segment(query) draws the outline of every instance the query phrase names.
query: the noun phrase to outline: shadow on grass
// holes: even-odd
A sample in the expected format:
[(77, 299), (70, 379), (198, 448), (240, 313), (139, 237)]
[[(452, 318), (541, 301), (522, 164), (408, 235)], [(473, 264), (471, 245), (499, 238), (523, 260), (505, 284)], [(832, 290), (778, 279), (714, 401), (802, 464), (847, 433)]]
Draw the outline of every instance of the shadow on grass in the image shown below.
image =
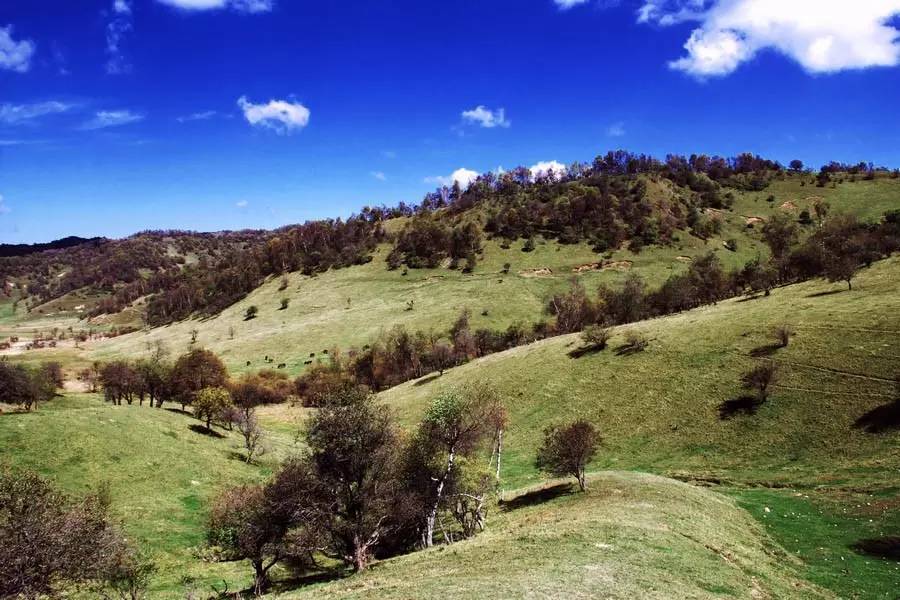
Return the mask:
[(739, 414), (743, 414), (750, 415), (755, 414), (762, 402), (754, 396), (745, 395), (737, 398), (724, 401), (719, 405), (719, 419), (724, 420), (732, 418)]
[(900, 536), (885, 536), (885, 537), (865, 539), (859, 541), (852, 545), (852, 548), (859, 553), (897, 561), (900, 561)]
[(874, 408), (857, 419), (853, 425), (857, 428), (864, 429), (866, 432), (875, 434), (893, 430), (900, 429), (900, 401), (896, 401)]
[(415, 386), (420, 386), (425, 385), (434, 381), (440, 378), (442, 374), (436, 373), (422, 378), (412, 384)]
[(203, 425), (199, 424), (191, 424), (188, 428), (192, 431), (196, 433), (210, 437), (221, 439), (225, 437), (225, 436)]
[(636, 354), (642, 352), (646, 349), (646, 344), (626, 344), (617, 348), (615, 352), (616, 356), (628, 356)]
[(842, 293), (848, 290), (840, 289), (833, 289), (835, 290), (830, 290), (808, 294), (805, 298), (814, 298), (832, 295)]
[(596, 344), (594, 345), (586, 346), (578, 348), (568, 352), (568, 356), (574, 359), (580, 358), (586, 355), (595, 353), (603, 351), (607, 347), (606, 344), (600, 345)]
[(552, 486), (524, 493), (508, 500), (501, 500), (499, 504), (503, 511), (509, 511), (546, 502), (559, 497), (572, 494), (574, 485), (571, 483), (561, 483)]
[(735, 302), (742, 303), (767, 297), (763, 294), (756, 294), (749, 296), (745, 296), (737, 300)]
[(762, 346), (753, 349), (749, 353), (751, 357), (757, 358), (769, 356), (773, 354), (777, 351), (783, 347), (779, 344), (770, 344)]
[(176, 414), (193, 417), (193, 414), (189, 411), (178, 408), (166, 408), (165, 410)]

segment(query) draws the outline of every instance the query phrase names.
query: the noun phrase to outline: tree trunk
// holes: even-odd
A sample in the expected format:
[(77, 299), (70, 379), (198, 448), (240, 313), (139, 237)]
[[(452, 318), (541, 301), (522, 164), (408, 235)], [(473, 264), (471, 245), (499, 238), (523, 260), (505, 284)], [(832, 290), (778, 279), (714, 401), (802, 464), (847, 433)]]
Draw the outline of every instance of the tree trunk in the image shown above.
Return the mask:
[(447, 466), (443, 475), (437, 482), (434, 501), (426, 517), (425, 530), (423, 534), (423, 547), (428, 548), (433, 547), (433, 538), (436, 519), (446, 480), (453, 468), (455, 459), (455, 448), (450, 450), (448, 460)]
[(252, 561), (255, 573), (254, 582), (254, 593), (258, 596), (262, 595), (269, 586), (270, 583), (268, 575), (268, 570), (264, 565), (263, 560), (254, 560)]
[(578, 471), (577, 478), (580, 489), (583, 493), (587, 488), (586, 479), (586, 474), (583, 468)]
[(497, 482), (500, 480), (501, 470), (502, 443), (503, 441), (503, 429), (498, 429), (497, 450), (496, 478)]
[(849, 279), (847, 280), (848, 286), (848, 290), (851, 291), (852, 291), (852, 285), (850, 280)]

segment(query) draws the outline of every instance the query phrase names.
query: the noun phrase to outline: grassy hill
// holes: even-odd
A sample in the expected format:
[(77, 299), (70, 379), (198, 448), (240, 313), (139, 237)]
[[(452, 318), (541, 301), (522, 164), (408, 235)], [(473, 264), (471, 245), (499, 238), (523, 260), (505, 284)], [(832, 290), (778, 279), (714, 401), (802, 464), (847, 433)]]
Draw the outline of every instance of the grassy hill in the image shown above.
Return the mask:
[[(463, 308), (471, 310), (473, 327), (504, 328), (516, 321), (530, 323), (540, 318), (547, 296), (567, 286), (570, 278), (577, 277), (591, 289), (601, 282), (620, 282), (629, 271), (641, 274), (651, 285), (657, 285), (673, 273), (685, 270), (691, 259), (711, 250), (717, 253), (726, 268), (737, 268), (756, 256), (768, 255), (759, 232), (761, 221), (780, 211), (797, 215), (820, 198), (830, 203), (832, 212), (850, 212), (867, 219), (878, 219), (886, 210), (900, 206), (900, 180), (882, 178), (819, 188), (791, 175), (760, 192), (736, 192), (732, 209), (709, 212), (723, 223), (721, 233), (705, 241), (683, 232), (671, 246), (651, 246), (636, 254), (624, 248), (600, 256), (585, 244), (561, 245), (554, 241), (539, 243), (534, 252), (522, 252), (523, 239), (505, 250), (497, 240), (484, 243), (484, 253), (472, 274), (444, 268), (388, 271), (384, 262), (390, 246), (381, 245), (370, 264), (329, 271), (314, 278), (290, 273), (285, 290), (281, 278), (272, 278), (247, 297), (212, 318), (191, 319), (106, 340), (90, 342), (77, 349), (70, 344), (35, 354), (35, 358), (50, 357), (74, 364), (121, 356), (135, 357), (147, 351), (147, 342), (162, 340), (175, 352), (184, 352), (196, 331), (197, 343), (216, 351), (234, 371), (255, 370), (266, 367), (265, 356), (285, 365), (290, 374), (300, 373), (311, 356), (322, 357), (323, 349), (362, 347), (382, 331), (401, 323), (411, 329), (446, 330)], [(79, 319), (74, 307), (83, 305), (91, 295), (86, 290), (26, 313), (22, 307), (13, 315), (10, 300), (0, 300), (0, 338), (11, 335), (26, 337), (54, 328), (104, 329), (133, 322), (140, 311), (131, 307), (119, 315), (98, 318), (91, 323)], [(250, 305), (259, 307), (259, 317), (246, 322), (243, 315)], [(598, 271), (578, 268), (604, 260), (610, 265)], [(737, 242), (737, 251), (728, 251), (723, 243), (731, 238)], [(287, 310), (278, 310), (283, 297), (291, 300)], [(509, 274), (502, 274), (504, 263), (510, 263)]]
[[(428, 377), (387, 390), (381, 396), (412, 424), (439, 388), (477, 379), (491, 381), (506, 393), (512, 418), (504, 458), (507, 485), (522, 485), (538, 477), (532, 462), (542, 431), (548, 424), (582, 416), (598, 423), (604, 434), (604, 447), (594, 467), (652, 471), (690, 480), (718, 483), (771, 526), (776, 538), (813, 562), (810, 577), (841, 590), (863, 589), (859, 597), (888, 598), (899, 571), (897, 564), (854, 557), (848, 546), (861, 537), (887, 535), (900, 529), (898, 472), (900, 468), (900, 429), (874, 434), (854, 425), (859, 418), (892, 399), (900, 358), (900, 257), (878, 263), (861, 274), (853, 292), (818, 280), (775, 290), (770, 297), (729, 300), (718, 305), (618, 328), (607, 350), (572, 359), (569, 353), (582, 343), (577, 335), (553, 338), (474, 361), (437, 378)], [(739, 415), (723, 421), (718, 406), (740, 393), (740, 375), (759, 361), (775, 361), (782, 376), (769, 401), (754, 415)], [(625, 330), (639, 330), (652, 340), (646, 351), (631, 355), (617, 355)], [(787, 348), (767, 350), (769, 327), (787, 322), (798, 332)], [(853, 566), (835, 570), (834, 562)], [(773, 505), (783, 511), (771, 515)]]
[(588, 494), (565, 493), (566, 485), (523, 494), (490, 517), (488, 530), (478, 537), (456, 544), (385, 561), (363, 576), (313, 586), (282, 596), (286, 598), (501, 598), (546, 597), (627, 599), (638, 598), (828, 598), (833, 596), (801, 579), (797, 562), (772, 543), (758, 525), (730, 500), (718, 494), (656, 476), (609, 471), (591, 479)]

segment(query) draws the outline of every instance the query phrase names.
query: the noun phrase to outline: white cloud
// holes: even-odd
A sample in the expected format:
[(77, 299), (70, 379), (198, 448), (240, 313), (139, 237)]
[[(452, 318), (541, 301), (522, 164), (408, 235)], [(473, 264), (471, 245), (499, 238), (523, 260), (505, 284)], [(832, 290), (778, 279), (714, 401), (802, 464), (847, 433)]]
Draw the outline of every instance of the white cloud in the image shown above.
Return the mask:
[(476, 172), (465, 168), (459, 168), (448, 176), (438, 176), (425, 178), (426, 183), (439, 185), (449, 187), (458, 182), (461, 188), (466, 189), (480, 175)]
[(199, 121), (208, 120), (218, 115), (217, 111), (211, 110), (207, 111), (203, 111), (190, 114), (190, 115), (179, 117), (176, 120), (181, 123), (195, 121)]
[(479, 105), (476, 108), (462, 112), (462, 118), (464, 122), (478, 125), (484, 128), (492, 128), (499, 127), (508, 128), (511, 123), (506, 119), (504, 107), (493, 110), (489, 109), (483, 105)]
[(235, 206), (241, 209), (246, 208), (249, 206), (249, 202), (246, 200), (243, 200), (236, 202)]
[(13, 29), (11, 25), (4, 27), (0, 27), (0, 70), (8, 70), (21, 73), (25, 73), (30, 69), (31, 61), (35, 51), (35, 44), (29, 40), (15, 41), (12, 36)]
[(887, 22), (900, 13), (900, 0), (857, 0), (853, 2), (812, 0), (647, 0), (638, 12), (638, 21), (665, 26), (688, 21), (700, 22), (700, 26), (693, 31), (685, 44), (686, 56), (669, 63), (670, 67), (701, 78), (727, 75), (765, 49), (772, 49), (794, 60), (810, 73), (824, 73), (900, 64), (900, 32)]
[(128, 110), (116, 110), (114, 111), (100, 111), (96, 113), (94, 117), (81, 126), (81, 130), (94, 130), (120, 126), (140, 121), (144, 119), (144, 115), (133, 113)]
[(2, 194), (0, 194), (0, 214), (7, 214), (11, 212), (11, 210), (8, 205), (5, 204), (4, 198)]
[(121, 48), (124, 37), (133, 29), (131, 5), (125, 0), (113, 0), (112, 18), (106, 27), (106, 50), (108, 58), (105, 68), (107, 73), (114, 75), (127, 73), (131, 71), (131, 65), (122, 53)]
[(162, 3), (177, 8), (189, 11), (198, 11), (222, 9), (226, 8), (245, 13), (259, 13), (273, 11), (274, 4), (274, 0), (157, 0)]
[(386, 181), (387, 179), (386, 174), (380, 171), (371, 171), (370, 174), (372, 177), (379, 181)]
[(0, 122), (9, 125), (22, 124), (44, 116), (62, 113), (74, 108), (72, 104), (56, 101), (47, 101), (38, 103), (18, 105), (8, 104), (4, 104), (0, 105)]
[(533, 178), (537, 178), (547, 176), (552, 171), (554, 178), (558, 178), (567, 172), (567, 167), (563, 164), (555, 160), (538, 162), (529, 169)]
[(626, 134), (624, 122), (619, 121), (612, 124), (608, 127), (606, 132), (608, 137), (621, 137)]
[(246, 119), (251, 125), (265, 127), (273, 130), (280, 134), (288, 134), (302, 129), (307, 126), (310, 118), (310, 111), (303, 104), (281, 100), (271, 100), (265, 104), (255, 104), (242, 97), (236, 102), (242, 110)]
[(566, 10), (573, 7), (586, 3), (590, 0), (554, 0), (555, 4), (561, 9)]

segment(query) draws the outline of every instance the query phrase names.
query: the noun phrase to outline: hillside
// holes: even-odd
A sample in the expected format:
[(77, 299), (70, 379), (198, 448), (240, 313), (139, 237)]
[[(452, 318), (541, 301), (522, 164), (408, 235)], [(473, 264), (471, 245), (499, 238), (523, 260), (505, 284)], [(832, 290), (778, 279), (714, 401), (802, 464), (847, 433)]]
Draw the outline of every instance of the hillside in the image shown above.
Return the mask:
[[(247, 296), (213, 316), (183, 320), (164, 327), (149, 328), (112, 339), (93, 340), (75, 349), (71, 340), (41, 354), (73, 363), (122, 355), (135, 356), (147, 351), (147, 343), (163, 339), (173, 352), (182, 352), (196, 332), (197, 342), (219, 353), (233, 371), (254, 370), (267, 366), (266, 355), (295, 375), (303, 370), (310, 359), (323, 358), (323, 350), (358, 348), (373, 341), (377, 334), (401, 323), (411, 330), (446, 330), (463, 308), (471, 310), (473, 327), (504, 328), (515, 322), (531, 323), (541, 318), (547, 297), (565, 288), (573, 276), (592, 289), (601, 282), (618, 283), (630, 272), (638, 273), (653, 287), (674, 273), (684, 272), (691, 260), (712, 249), (727, 269), (737, 268), (756, 257), (769, 255), (760, 233), (760, 225), (776, 213), (797, 216), (821, 200), (830, 203), (832, 213), (845, 212), (873, 221), (899, 204), (900, 180), (887, 178), (838, 183), (820, 189), (795, 175), (773, 180), (765, 191), (734, 191), (733, 208), (710, 210), (707, 214), (721, 222), (721, 231), (705, 240), (683, 231), (670, 244), (646, 246), (639, 254), (624, 247), (599, 254), (588, 243), (564, 244), (540, 238), (533, 252), (523, 252), (524, 240), (515, 241), (506, 248), (502, 239), (484, 240), (483, 251), (472, 273), (444, 268), (387, 270), (385, 262), (392, 246), (380, 244), (367, 264), (331, 270), (312, 276), (295, 272), (282, 277), (271, 277)], [(88, 304), (86, 290), (74, 298), (64, 297), (27, 314), (20, 303), (14, 316), (9, 301), (0, 300), (0, 337), (15, 335), (24, 338), (56, 328), (103, 331), (141, 321), (142, 301), (118, 314), (79, 321), (77, 308)], [(245, 321), (245, 310), (256, 305), (260, 312), (254, 320)], [(726, 240), (735, 240), (736, 251), (725, 249)], [(288, 309), (279, 310), (283, 297), (290, 301)], [(502, 272), (506, 263), (511, 266), (508, 275)]]
[[(483, 535), (451, 548), (397, 558), (378, 565), (370, 575), (310, 588), (297, 596), (409, 597), (414, 576), (416, 597), (447, 597), (446, 577), (450, 572), (463, 575), (450, 598), (487, 594), (509, 596), (531, 591), (588, 597), (601, 590), (613, 597), (669, 597), (677, 589), (679, 597), (706, 598), (724, 594), (749, 598), (761, 593), (779, 597), (793, 590), (807, 598), (830, 597), (801, 580), (797, 561), (785, 561), (783, 554), (746, 512), (725, 497), (671, 480), (622, 472), (601, 474), (592, 478), (589, 496), (561, 495), (569, 486), (507, 493), (508, 503), (491, 513), (489, 530)], [(0, 419), (0, 441), (8, 459), (53, 477), (70, 492), (82, 492), (108, 481), (115, 515), (123, 520), (127, 529), (154, 558), (159, 569), (150, 589), (152, 598), (179, 598), (190, 588), (205, 592), (227, 580), (232, 590), (246, 584), (247, 570), (238, 563), (206, 563), (197, 556), (207, 504), (214, 493), (224, 485), (261, 479), (275, 462), (292, 451), (292, 436), (270, 431), (275, 452), (256, 468), (235, 459), (235, 435), (218, 440), (191, 430), (192, 422), (176, 412), (129, 406), (112, 408), (89, 396), (71, 396), (46, 405), (39, 413), (7, 415)], [(497, 577), (498, 557), (502, 560), (503, 577)]]
[(523, 493), (491, 517), (490, 528), (482, 535), (448, 548), (440, 548), (385, 561), (364, 576), (317, 585), (279, 598), (400, 598), (549, 597), (630, 599), (635, 598), (831, 598), (831, 594), (807, 583), (798, 574), (798, 562), (785, 555), (747, 514), (728, 499), (711, 492), (655, 476), (609, 471), (592, 478), (588, 495), (565, 493), (566, 485)]

